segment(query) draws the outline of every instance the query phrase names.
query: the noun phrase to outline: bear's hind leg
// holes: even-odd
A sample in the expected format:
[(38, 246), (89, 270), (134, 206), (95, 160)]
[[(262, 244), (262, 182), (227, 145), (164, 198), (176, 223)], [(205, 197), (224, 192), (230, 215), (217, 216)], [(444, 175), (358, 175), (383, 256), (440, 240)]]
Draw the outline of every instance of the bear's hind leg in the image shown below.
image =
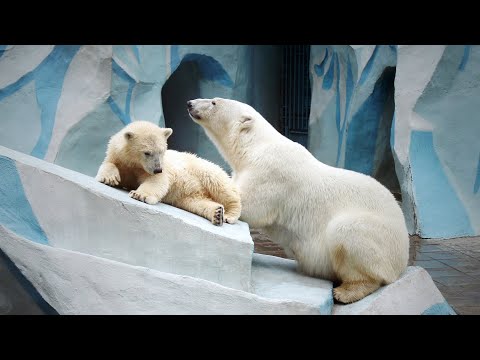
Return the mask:
[(226, 173), (217, 166), (213, 166), (209, 164), (204, 168), (195, 168), (195, 176), (198, 178), (211, 199), (215, 202), (223, 205), (225, 214), (224, 215), (224, 220), (226, 223), (233, 224), (238, 220), (241, 214), (241, 199), (239, 191), (236, 186)]
[(340, 285), (333, 290), (335, 300), (342, 303), (351, 303), (359, 300), (372, 293), (384, 285), (394, 282), (405, 269), (408, 258), (408, 248), (406, 256), (402, 256), (401, 249), (395, 245), (396, 234), (387, 222), (372, 214), (364, 213), (359, 214), (351, 213), (339, 215), (331, 221), (327, 228), (327, 236), (333, 269)]
[(334, 288), (333, 291), (334, 299), (341, 303), (346, 304), (354, 302), (359, 300), (379, 289), (381, 285), (377, 282), (370, 280), (364, 279), (366, 280), (354, 281), (345, 281), (339, 286)]
[(187, 198), (176, 201), (173, 205), (182, 209), (203, 217), (212, 222), (212, 224), (219, 226), (223, 225), (224, 221), (224, 207), (220, 204), (209, 199), (203, 198)]

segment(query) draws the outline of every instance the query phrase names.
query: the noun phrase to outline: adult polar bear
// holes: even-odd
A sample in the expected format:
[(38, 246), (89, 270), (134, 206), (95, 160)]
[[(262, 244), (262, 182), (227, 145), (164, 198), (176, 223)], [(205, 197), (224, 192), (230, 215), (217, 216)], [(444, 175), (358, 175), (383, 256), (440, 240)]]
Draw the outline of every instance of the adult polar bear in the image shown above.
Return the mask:
[(192, 119), (202, 126), (233, 170), (233, 179), (241, 191), (242, 209), (241, 219), (253, 227), (262, 229), (276, 242), (283, 246), (286, 253), (298, 261), (298, 270), (308, 275), (331, 280), (335, 283), (334, 296), (338, 302), (350, 303), (361, 299), (384, 285), (394, 282), (406, 269), (409, 251), (409, 238), (403, 214), (393, 195), (376, 180), (361, 173), (329, 166), (319, 161), (302, 146), (283, 136), (253, 108), (246, 104), (230, 99), (215, 98), (191, 100), (187, 102), (187, 109)]

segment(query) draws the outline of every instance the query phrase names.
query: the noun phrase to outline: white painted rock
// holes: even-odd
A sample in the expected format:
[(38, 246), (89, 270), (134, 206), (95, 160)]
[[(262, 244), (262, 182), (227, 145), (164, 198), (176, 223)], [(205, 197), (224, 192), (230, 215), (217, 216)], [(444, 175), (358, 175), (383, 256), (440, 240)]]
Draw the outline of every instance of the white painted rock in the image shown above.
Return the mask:
[(39, 244), (21, 238), (0, 225), (0, 246), (3, 250), (35, 287), (46, 301), (61, 314), (67, 315), (106, 314), (131, 315), (138, 314), (200, 314), (266, 315), (270, 314), (282, 315), (297, 314), (314, 315), (320, 313), (318, 306), (287, 299), (273, 299), (222, 286), (216, 283), (197, 278), (167, 273), (67, 250)]
[(398, 47), (398, 57), (395, 84), (395, 121), (392, 139), (398, 177), (402, 187), (403, 207), (410, 233), (415, 233), (425, 238), (445, 238), (480, 235), (480, 144), (478, 140), (480, 132), (480, 122), (477, 117), (480, 110), (480, 79), (478, 75), (478, 68), (480, 64), (480, 45), (403, 45)]
[(312, 305), (319, 310), (319, 313), (323, 315), (331, 315), (333, 306), (332, 282), (307, 276), (297, 272), (297, 265), (295, 261), (278, 257), (259, 254), (253, 254), (252, 271), (252, 292), (258, 295), (268, 298), (282, 300), (290, 300)]
[(162, 271), (205, 279), (236, 289), (249, 290), (253, 244), (247, 223), (227, 224), (219, 227), (199, 216), (165, 204), (149, 205), (130, 198), (128, 192), (112, 188), (98, 182), (93, 178), (5, 148), (0, 146), (0, 170), (3, 178), (0, 182), (0, 200), (6, 208), (0, 209), (0, 224), (31, 240), (57, 247), (67, 249)]
[(387, 184), (392, 182), (391, 176), (396, 171), (392, 169), (384, 169), (390, 141), (390, 127), (394, 110), (393, 95), (393, 84), (395, 73), (396, 45), (311, 45), (310, 76), (312, 84), (312, 97), (309, 124), (309, 135), (308, 149), (319, 160), (329, 165), (345, 168), (373, 176), (381, 173), (384, 174), (381, 182)]
[(416, 267), (410, 266), (406, 271), (401, 278), (392, 284), (381, 288), (372, 294), (355, 303), (344, 305), (334, 305), (333, 310), (333, 315), (454, 315), (455, 313), (446, 301), (434, 283), (427, 271), (420, 267)]

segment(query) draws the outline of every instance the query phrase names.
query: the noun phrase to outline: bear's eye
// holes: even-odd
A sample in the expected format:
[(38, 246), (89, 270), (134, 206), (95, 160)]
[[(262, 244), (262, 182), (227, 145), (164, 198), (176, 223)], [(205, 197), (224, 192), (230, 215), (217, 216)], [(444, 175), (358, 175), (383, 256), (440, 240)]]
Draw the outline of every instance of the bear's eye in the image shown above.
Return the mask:
[(213, 103), (211, 104), (216, 105), (216, 102), (214, 101), (211, 102)]
[(144, 152), (145, 156), (151, 156), (151, 152)]

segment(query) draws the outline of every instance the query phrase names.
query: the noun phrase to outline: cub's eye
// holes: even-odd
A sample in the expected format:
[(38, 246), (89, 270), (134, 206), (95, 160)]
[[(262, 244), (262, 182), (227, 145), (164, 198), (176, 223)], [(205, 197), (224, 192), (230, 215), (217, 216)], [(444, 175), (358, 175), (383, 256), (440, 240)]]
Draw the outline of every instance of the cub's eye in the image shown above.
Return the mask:
[(145, 156), (151, 156), (151, 152), (144, 152)]
[(213, 103), (211, 104), (216, 105), (216, 102), (214, 101), (211, 102)]

